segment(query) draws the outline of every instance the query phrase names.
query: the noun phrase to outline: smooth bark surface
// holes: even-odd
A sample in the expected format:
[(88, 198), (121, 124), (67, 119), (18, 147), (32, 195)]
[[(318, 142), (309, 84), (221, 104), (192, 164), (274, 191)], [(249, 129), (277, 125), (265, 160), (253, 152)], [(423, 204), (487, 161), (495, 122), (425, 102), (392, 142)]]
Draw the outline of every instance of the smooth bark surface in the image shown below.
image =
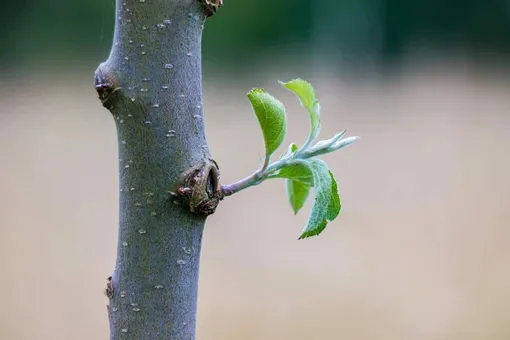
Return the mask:
[(108, 307), (111, 332), (110, 339), (195, 339), (195, 329), (198, 274), (202, 234), (206, 216), (192, 214), (184, 204), (178, 204), (171, 192), (177, 188), (183, 172), (210, 157), (206, 142), (202, 117), (201, 42), (202, 29), (205, 18), (203, 5), (198, 0), (117, 0), (114, 44), (109, 59), (96, 70), (96, 86), (105, 106), (112, 112), (117, 127), (119, 150), (120, 205), (117, 261), (108, 292), (110, 303)]

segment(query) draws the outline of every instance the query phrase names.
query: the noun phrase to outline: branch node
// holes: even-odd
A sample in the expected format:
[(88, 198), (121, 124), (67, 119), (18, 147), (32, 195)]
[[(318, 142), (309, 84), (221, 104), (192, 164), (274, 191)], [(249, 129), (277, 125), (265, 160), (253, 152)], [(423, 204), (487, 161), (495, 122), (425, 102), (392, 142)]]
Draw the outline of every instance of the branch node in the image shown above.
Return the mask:
[(205, 14), (206, 18), (211, 16), (215, 14), (218, 8), (220, 8), (223, 4), (223, 0), (198, 0), (204, 5), (205, 9)]
[(179, 200), (187, 204), (191, 212), (197, 214), (207, 216), (214, 213), (219, 203), (224, 197), (223, 192), (219, 183), (220, 175), (219, 168), (216, 162), (211, 159), (207, 159), (187, 170), (183, 173), (180, 186), (174, 194)]

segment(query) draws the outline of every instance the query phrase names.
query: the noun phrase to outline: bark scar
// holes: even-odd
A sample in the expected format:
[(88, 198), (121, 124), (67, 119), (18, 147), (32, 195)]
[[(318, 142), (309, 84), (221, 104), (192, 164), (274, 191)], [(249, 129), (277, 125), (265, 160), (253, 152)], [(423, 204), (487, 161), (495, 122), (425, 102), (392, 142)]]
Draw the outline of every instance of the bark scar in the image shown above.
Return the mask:
[(107, 286), (104, 292), (105, 295), (110, 299), (112, 299), (114, 295), (114, 291), (112, 281), (112, 276), (109, 276), (107, 279)]
[(199, 164), (185, 171), (182, 175), (181, 184), (176, 193), (174, 193), (177, 198), (188, 205), (190, 212), (206, 216), (215, 212), (217, 206), (224, 196), (219, 182), (220, 176), (219, 168), (216, 162), (211, 159), (206, 159)]

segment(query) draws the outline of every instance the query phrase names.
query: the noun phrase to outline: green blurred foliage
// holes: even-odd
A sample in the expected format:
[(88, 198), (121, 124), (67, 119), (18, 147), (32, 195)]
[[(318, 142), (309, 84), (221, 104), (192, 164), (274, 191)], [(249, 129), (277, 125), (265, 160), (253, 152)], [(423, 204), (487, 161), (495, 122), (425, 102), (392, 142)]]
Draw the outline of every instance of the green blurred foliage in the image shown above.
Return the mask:
[(205, 56), (211, 58), (217, 63), (225, 62), (240, 66), (257, 58), (258, 55), (263, 55), (273, 50), (279, 50), (291, 45), (306, 45), (310, 39), (309, 33), (311, 29), (311, 2), (306, 0), (252, 1), (241, 0), (235, 1), (228, 1), (218, 14), (210, 19), (205, 29), (203, 43)]
[[(381, 61), (396, 61), (407, 46), (424, 43), (443, 50), (463, 49), (475, 55), (480, 52), (499, 53), (508, 51), (510, 46), (510, 3), (505, 0), (470, 1), (454, 0), (342, 0), (278, 0), (226, 0), (223, 8), (208, 21), (204, 35), (204, 57), (218, 65), (239, 66), (275, 52), (298, 48), (302, 53), (297, 56), (318, 55), (332, 55), (340, 59), (355, 62), (370, 59)], [(0, 5), (0, 43), (0, 63), (7, 65), (21, 60), (32, 62), (40, 58), (61, 60), (86, 56), (100, 60), (107, 56), (112, 40), (115, 0), (99, 0), (79, 1), (57, 0), (38, 1), (34, 0), (11, 1), (1, 0)]]

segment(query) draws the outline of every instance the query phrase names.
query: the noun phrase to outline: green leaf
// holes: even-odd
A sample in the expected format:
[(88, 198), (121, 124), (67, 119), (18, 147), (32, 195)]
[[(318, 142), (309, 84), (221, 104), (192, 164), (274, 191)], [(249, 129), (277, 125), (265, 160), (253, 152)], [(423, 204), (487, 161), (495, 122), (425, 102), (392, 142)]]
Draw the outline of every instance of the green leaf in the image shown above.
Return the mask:
[(274, 177), (278, 177), (290, 179), (302, 182), (309, 186), (313, 186), (313, 173), (311, 169), (308, 164), (304, 162), (289, 165), (280, 170), (278, 174)]
[(310, 186), (305, 183), (300, 181), (292, 180), (288, 179), (286, 182), (287, 188), (287, 193), (290, 204), (295, 214), (302, 208), (309, 194), (310, 190)]
[(292, 164), (280, 170), (275, 177), (286, 178), (287, 192), (289, 202), (295, 214), (302, 208), (309, 194), (310, 188), (313, 184), (313, 174), (308, 164), (303, 162), (304, 163)]
[(315, 95), (315, 92), (311, 84), (304, 80), (300, 79), (296, 79), (285, 83), (280, 81), (281, 85), (290, 90), (296, 94), (300, 100), (301, 104), (306, 108), (309, 113), (310, 118), (311, 126), (310, 134), (308, 139), (308, 143), (310, 143), (319, 135), (321, 122), (320, 121), (320, 105)]
[(312, 209), (307, 225), (302, 232), (299, 239), (317, 235), (323, 231), (327, 225), (328, 221), (331, 221), (337, 217), (341, 209), (340, 200), (338, 194), (337, 185), (333, 175), (325, 163), (320, 160), (312, 160), (310, 168), (312, 170), (313, 174), (315, 197), (314, 203)]
[(296, 150), (297, 151), (298, 148), (296, 144), (295, 143), (291, 143), (289, 147), (289, 152), (290, 150), (293, 154)]
[(286, 154), (282, 154), (281, 158), (285, 157), (289, 157), (291, 156), (296, 152), (298, 148), (296, 144), (295, 143), (291, 143), (289, 146)]
[(253, 89), (248, 93), (248, 97), (251, 103), (262, 130), (265, 142), (266, 154), (266, 160), (273, 154), (283, 141), (286, 133), (286, 115), (284, 105), (279, 101), (267, 93), (262, 89)]

